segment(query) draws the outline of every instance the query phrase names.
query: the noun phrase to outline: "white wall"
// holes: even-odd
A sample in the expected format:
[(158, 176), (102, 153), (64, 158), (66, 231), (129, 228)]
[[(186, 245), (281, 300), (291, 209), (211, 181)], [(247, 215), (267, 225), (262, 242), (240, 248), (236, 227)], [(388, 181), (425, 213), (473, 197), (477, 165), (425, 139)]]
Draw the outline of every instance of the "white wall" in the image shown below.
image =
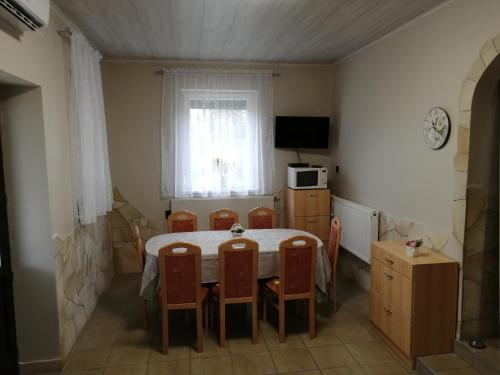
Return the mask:
[[(330, 116), (331, 104), (330, 65), (297, 65), (289, 64), (267, 65), (263, 64), (177, 63), (122, 61), (110, 61), (103, 62), (103, 76), (111, 174), (113, 185), (117, 186), (127, 200), (160, 228), (164, 229), (164, 211), (169, 205), (169, 200), (160, 200), (160, 110), (161, 76), (153, 73), (161, 68), (172, 68), (271, 69), (282, 75), (274, 79), (274, 115)], [(286, 185), (286, 168), (288, 163), (297, 161), (295, 152), (284, 150), (276, 150), (275, 156), (276, 162), (277, 186), (283, 190)], [(302, 155), (303, 161), (328, 166), (330, 160), (329, 151), (312, 153), (307, 152)]]
[[(20, 362), (27, 362), (39, 359), (59, 359), (59, 334), (58, 330), (54, 259), (50, 227), (49, 215), (48, 188), (43, 119), (41, 88), (36, 88), (15, 95), (3, 101), (0, 109), (3, 119), (0, 130), (1, 134), (6, 189), (8, 204), (8, 216), (11, 258), (14, 277), (14, 295), (17, 337)], [(0, 86), (0, 91), (6, 89)]]
[[(342, 166), (342, 173), (333, 177), (336, 194), (379, 209), (391, 215), (424, 223), (430, 232), (450, 235), (452, 231), (452, 204), (454, 197), (453, 157), (456, 151), (456, 137), (460, 88), (484, 42), (493, 37), (500, 31), (500, 2), (495, 0), (456, 0), (360, 52), (340, 62), (333, 67), (333, 112), (338, 124), (335, 144), (332, 155), (332, 164)], [(452, 125), (450, 142), (441, 150), (432, 152), (423, 142), (423, 121), (426, 113), (432, 106), (442, 106), (450, 114)], [(461, 260), (461, 249), (450, 237), (445, 252)]]

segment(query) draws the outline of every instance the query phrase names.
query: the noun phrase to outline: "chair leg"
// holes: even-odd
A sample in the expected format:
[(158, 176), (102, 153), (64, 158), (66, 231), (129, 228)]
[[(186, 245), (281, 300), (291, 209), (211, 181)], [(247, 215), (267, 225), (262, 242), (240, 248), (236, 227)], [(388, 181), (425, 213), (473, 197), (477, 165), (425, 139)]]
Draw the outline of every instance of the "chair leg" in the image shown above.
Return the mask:
[(219, 344), (221, 347), (225, 347), (225, 321), (226, 323), (225, 314), (225, 304), (221, 301), (219, 301)]
[(203, 324), (202, 313), (202, 309), (201, 305), (196, 308), (196, 317), (197, 337), (197, 350), (199, 353), (203, 352)]
[(267, 320), (267, 298), (264, 293), (262, 297), (263, 305), (263, 321), (266, 322)]
[(162, 350), (164, 354), (168, 354), (168, 343), (169, 339), (168, 328), (168, 309), (163, 309), (162, 307)]
[(257, 301), (253, 301), (255, 302), (252, 302), (252, 343), (257, 345), (258, 341), (258, 319), (257, 312)]
[(144, 328), (147, 329), (148, 325), (148, 301), (146, 300), (144, 300)]
[(315, 300), (314, 295), (313, 297), (309, 299), (309, 334), (311, 339), (315, 338), (316, 336), (316, 327), (315, 306)]
[(285, 343), (285, 301), (280, 299), (279, 304), (279, 342), (283, 343), (284, 341)]
[(208, 329), (209, 318), (210, 302), (211, 301), (207, 300), (204, 307), (204, 328), (207, 329)]

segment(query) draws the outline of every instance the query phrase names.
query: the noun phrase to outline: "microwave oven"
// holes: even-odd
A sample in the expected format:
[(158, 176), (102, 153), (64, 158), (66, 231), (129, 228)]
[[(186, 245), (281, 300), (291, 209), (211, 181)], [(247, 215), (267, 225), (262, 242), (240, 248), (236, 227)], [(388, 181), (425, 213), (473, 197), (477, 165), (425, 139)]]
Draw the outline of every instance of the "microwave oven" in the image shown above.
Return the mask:
[(288, 187), (295, 189), (320, 189), (327, 188), (327, 168), (321, 167), (292, 167), (288, 166)]

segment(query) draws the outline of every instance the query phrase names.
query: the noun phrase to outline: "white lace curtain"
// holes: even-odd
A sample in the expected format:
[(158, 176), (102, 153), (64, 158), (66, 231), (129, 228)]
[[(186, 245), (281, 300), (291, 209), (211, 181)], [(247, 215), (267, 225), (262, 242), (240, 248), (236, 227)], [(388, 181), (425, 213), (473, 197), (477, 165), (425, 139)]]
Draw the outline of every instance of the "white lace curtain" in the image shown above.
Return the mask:
[(271, 194), (274, 190), (274, 150), (272, 117), (273, 97), (272, 72), (263, 71), (244, 71), (176, 70), (163, 73), (162, 98), (161, 138), (162, 148), (162, 197), (218, 197)]
[(100, 63), (102, 57), (98, 51), (91, 47), (82, 34), (75, 31), (71, 37), (70, 58), (70, 113), (73, 190), (74, 198), (77, 207), (79, 219), (82, 224), (89, 224), (95, 222), (98, 216), (104, 215), (112, 209), (112, 193), (109, 168), (108, 151)]

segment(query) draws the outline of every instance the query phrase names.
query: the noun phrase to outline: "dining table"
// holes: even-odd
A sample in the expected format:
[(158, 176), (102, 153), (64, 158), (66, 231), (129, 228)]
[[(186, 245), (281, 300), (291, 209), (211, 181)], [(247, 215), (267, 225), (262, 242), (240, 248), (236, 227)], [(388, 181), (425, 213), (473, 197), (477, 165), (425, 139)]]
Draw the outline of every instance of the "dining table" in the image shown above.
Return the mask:
[[(158, 253), (161, 248), (176, 242), (187, 242), (199, 246), (201, 250), (201, 277), (202, 283), (214, 283), (219, 281), (218, 263), (218, 246), (224, 242), (233, 239), (232, 232), (228, 231), (203, 231), (170, 233), (154, 236), (147, 241), (145, 246), (146, 254), (145, 264), (141, 281), (140, 296), (147, 300), (153, 299), (159, 288), (159, 278)], [(259, 245), (258, 270), (258, 279), (264, 279), (279, 276), (279, 244), (283, 241), (295, 236), (307, 236), (315, 239), (318, 246), (317, 250), (315, 279), (318, 292), (316, 297), (320, 300), (328, 295), (327, 290), (331, 272), (330, 262), (322, 241), (317, 237), (307, 232), (294, 229), (278, 228), (274, 229), (247, 229), (240, 238), (246, 238), (256, 241)]]

